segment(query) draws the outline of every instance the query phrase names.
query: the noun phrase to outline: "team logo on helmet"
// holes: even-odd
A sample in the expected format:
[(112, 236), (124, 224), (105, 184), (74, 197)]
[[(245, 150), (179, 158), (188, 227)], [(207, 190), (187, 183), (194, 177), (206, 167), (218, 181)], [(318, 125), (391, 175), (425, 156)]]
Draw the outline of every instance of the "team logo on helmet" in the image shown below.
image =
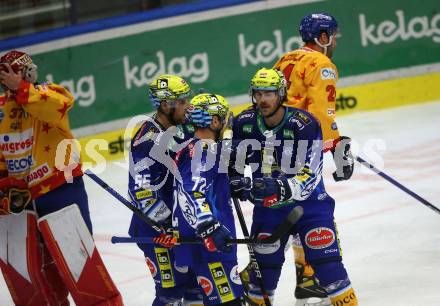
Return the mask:
[(252, 97), (255, 90), (278, 91), (278, 94), (283, 98), (286, 96), (287, 88), (286, 89), (287, 82), (282, 72), (276, 69), (261, 68), (261, 69), (257, 71), (253, 78), (251, 80), (250, 92), (249, 93)]
[(189, 84), (183, 79), (178, 76), (174, 75), (169, 75), (165, 74), (160, 76), (155, 80), (149, 84), (149, 97), (155, 107), (158, 108), (161, 102), (165, 101), (171, 105), (177, 100), (187, 98), (191, 96), (191, 90)]
[(338, 27), (338, 24), (336, 20), (333, 16), (323, 12), (321, 13), (314, 13), (306, 16), (301, 20), (299, 30), (301, 36), (303, 41), (306, 42), (315, 41), (313, 40), (318, 39), (322, 32), (326, 32), (330, 36), (334, 35)]

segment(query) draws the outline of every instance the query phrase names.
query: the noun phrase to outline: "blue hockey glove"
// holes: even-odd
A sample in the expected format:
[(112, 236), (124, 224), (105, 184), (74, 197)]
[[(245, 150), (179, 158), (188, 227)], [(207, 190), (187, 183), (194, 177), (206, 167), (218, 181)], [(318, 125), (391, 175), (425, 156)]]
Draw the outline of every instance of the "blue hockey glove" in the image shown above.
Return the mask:
[(263, 177), (254, 179), (252, 189), (250, 193), (249, 199), (255, 206), (271, 207), (276, 205), (280, 202), (286, 201), (290, 199), (292, 195), (291, 189), (286, 178), (285, 177), (277, 178), (277, 179), (269, 177)]
[(345, 136), (341, 136), (338, 142), (335, 147), (332, 151), (333, 156), (336, 167), (336, 171), (333, 173), (333, 177), (336, 182), (350, 179), (353, 173), (354, 169), (354, 158), (351, 152), (351, 139)]
[(212, 218), (200, 224), (197, 229), (196, 232), (199, 237), (203, 239), (206, 249), (211, 252), (219, 251), (224, 252), (232, 252), (232, 247), (226, 243), (226, 239), (227, 240), (232, 238), (231, 234), (227, 228), (214, 218)]
[(252, 187), (251, 181), (252, 180), (248, 177), (235, 176), (230, 178), (230, 183), (231, 195), (232, 197), (240, 199), (242, 201), (246, 201), (249, 197), (250, 192)]

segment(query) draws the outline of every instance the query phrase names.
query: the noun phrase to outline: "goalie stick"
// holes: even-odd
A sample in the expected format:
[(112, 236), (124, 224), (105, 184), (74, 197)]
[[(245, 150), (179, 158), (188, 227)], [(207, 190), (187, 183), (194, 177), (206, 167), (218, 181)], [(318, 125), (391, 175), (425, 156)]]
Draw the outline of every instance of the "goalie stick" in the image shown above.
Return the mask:
[(134, 213), (141, 219), (159, 233), (164, 233), (165, 231), (157, 224), (143, 214), (141, 210), (136, 207), (129, 201), (121, 195), (95, 174), (88, 168), (84, 173), (115, 198), (128, 208)]
[[(264, 302), (266, 306), (272, 306), (267, 291), (265, 290), (261, 271), (256, 258), (253, 246), (251, 244), (247, 244), (250, 260), (250, 264), (251, 268), (255, 273), (261, 292), (263, 296)], [(233, 198), (233, 201), (242, 231), (245, 238), (250, 238), (250, 234), (247, 227), (241, 207), (239, 200), (237, 198)], [(246, 287), (246, 292), (250, 289), (243, 283), (244, 287)]]
[[(227, 243), (232, 244), (273, 244), (289, 231), (294, 224), (302, 217), (303, 213), (303, 208), (300, 206), (295, 206), (289, 214), (281, 224), (277, 228), (272, 235), (266, 238), (260, 239), (253, 238), (235, 239), (231, 239), (227, 240)], [(203, 244), (203, 241), (199, 239), (191, 237), (174, 237), (168, 236), (168, 241), (164, 241), (162, 236), (154, 237), (123, 237), (113, 236), (111, 239), (112, 243), (136, 243), (151, 244), (161, 242), (161, 243), (168, 242), (173, 245), (186, 244)]]

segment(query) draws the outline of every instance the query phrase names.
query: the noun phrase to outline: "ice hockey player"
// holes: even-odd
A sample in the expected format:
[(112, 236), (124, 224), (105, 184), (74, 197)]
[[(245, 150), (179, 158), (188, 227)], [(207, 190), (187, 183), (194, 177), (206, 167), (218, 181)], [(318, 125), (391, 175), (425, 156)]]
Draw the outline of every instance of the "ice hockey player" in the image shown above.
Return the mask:
[[(287, 53), (281, 57), (273, 67), (282, 71), (287, 81), (287, 98), (286, 105), (306, 110), (311, 113), (321, 123), (324, 145), (324, 152), (332, 152), (337, 170), (333, 175), (336, 181), (348, 180), (352, 175), (354, 167), (354, 161), (350, 148), (350, 137), (340, 136), (335, 120), (336, 112), (336, 83), (338, 76), (337, 68), (331, 59), (336, 46), (336, 37), (338, 29), (338, 23), (334, 17), (326, 13), (314, 13), (304, 17), (300, 22), (299, 31), (305, 45), (301, 48)], [(294, 242), (295, 264), (298, 277), (295, 293), (296, 298), (304, 301), (309, 297), (323, 297), (321, 288), (317, 285), (313, 275), (313, 269), (304, 261), (304, 250), (296, 238)]]
[[(248, 199), (255, 205), (251, 235), (258, 238), (268, 236), (284, 218), (297, 202), (304, 208), (304, 215), (294, 227), (290, 234), (298, 234), (305, 249), (305, 257), (315, 271), (317, 279), (330, 298), (333, 305), (357, 305), (357, 300), (346, 271), (342, 263), (337, 233), (333, 218), (335, 201), (326, 193), (321, 176), (322, 166), (322, 135), (320, 125), (313, 116), (302, 110), (283, 106), (286, 96), (286, 80), (279, 70), (261, 68), (251, 80), (250, 94), (255, 107), (243, 112), (235, 118), (233, 126), (233, 138), (235, 143), (244, 140), (251, 147), (238, 145), (235, 166), (239, 165), (239, 160), (244, 159), (248, 165), (252, 165), (252, 187), (249, 193), (249, 181), (241, 176), (231, 177), (232, 195), (243, 200)], [(283, 252), (290, 235), (286, 235), (281, 240), (270, 246), (255, 246), (255, 253), (264, 281), (264, 289), (273, 296), (277, 285), (285, 258)], [(254, 273), (250, 270), (250, 296), (261, 305), (265, 305)], [(236, 173), (243, 173), (243, 169), (235, 168)], [(246, 152), (245, 157), (240, 157), (240, 152)]]
[(205, 245), (180, 245), (175, 248), (178, 266), (186, 266), (196, 275), (199, 286), (203, 289), (204, 297), (204, 305), (243, 305), (242, 297), (243, 291), (238, 273), (236, 245), (228, 245), (226, 241), (236, 236), (227, 171), (227, 167), (222, 168), (226, 171), (221, 171), (221, 146), (220, 141), (229, 121), (229, 105), (223, 97), (217, 94), (204, 93), (196, 96), (192, 99), (188, 108), (188, 119), (195, 127), (195, 138), (183, 149), (177, 153), (175, 160), (180, 179), (176, 176), (175, 198), (176, 204), (173, 214), (173, 222), (177, 222), (178, 230), (181, 236), (203, 239)]
[(10, 51), (0, 58), (0, 82), (4, 92), (0, 99), (0, 188), (2, 196), (0, 207), (0, 266), (15, 305), (69, 305), (68, 296), (69, 291), (76, 305), (122, 305), (122, 298), (106, 269), (92, 238), (92, 225), (89, 214), (88, 201), (82, 177), (81, 165), (69, 125), (68, 112), (73, 106), (73, 95), (63, 87), (52, 83), (37, 84), (37, 67), (28, 54), (18, 51)]
[[(157, 112), (143, 123), (132, 139), (129, 163), (129, 180), (128, 191), (133, 204), (142, 211), (152, 223), (165, 230), (164, 235), (172, 233), (171, 216), (173, 205), (173, 158), (178, 145), (191, 137), (193, 131), (190, 125), (182, 125), (185, 121), (186, 108), (192, 94), (189, 84), (179, 76), (166, 74), (160, 76), (149, 84), (149, 97)], [(202, 305), (202, 296), (194, 276), (185, 269), (176, 267), (173, 245), (147, 244), (137, 244), (144, 253), (146, 262), (155, 283), (155, 295), (154, 306), (164, 306), (181, 305), (183, 297), (186, 306)], [(131, 237), (158, 236), (158, 232), (134, 214), (129, 229), (129, 233)]]

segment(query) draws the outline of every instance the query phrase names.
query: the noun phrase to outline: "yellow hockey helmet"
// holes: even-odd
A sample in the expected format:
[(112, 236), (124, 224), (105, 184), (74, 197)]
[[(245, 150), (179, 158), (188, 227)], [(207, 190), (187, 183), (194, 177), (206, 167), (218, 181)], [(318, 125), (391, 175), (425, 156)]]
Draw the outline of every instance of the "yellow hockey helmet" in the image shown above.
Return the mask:
[(155, 107), (159, 108), (161, 101), (165, 101), (170, 104), (173, 105), (176, 100), (181, 99), (187, 98), (191, 96), (191, 90), (189, 84), (182, 78), (178, 76), (169, 74), (160, 75), (160, 76), (149, 84), (149, 97)]
[(194, 125), (200, 127), (206, 127), (210, 126), (213, 116), (217, 115), (221, 120), (226, 121), (229, 116), (229, 104), (223, 96), (217, 94), (203, 93), (197, 95), (193, 97), (189, 104), (187, 111), (189, 121)]
[(250, 89), (249, 93), (252, 98), (254, 91), (258, 90), (269, 91), (277, 91), (282, 101), (286, 98), (287, 94), (287, 83), (285, 78), (282, 72), (276, 69), (260, 68), (256, 73), (251, 80)]

